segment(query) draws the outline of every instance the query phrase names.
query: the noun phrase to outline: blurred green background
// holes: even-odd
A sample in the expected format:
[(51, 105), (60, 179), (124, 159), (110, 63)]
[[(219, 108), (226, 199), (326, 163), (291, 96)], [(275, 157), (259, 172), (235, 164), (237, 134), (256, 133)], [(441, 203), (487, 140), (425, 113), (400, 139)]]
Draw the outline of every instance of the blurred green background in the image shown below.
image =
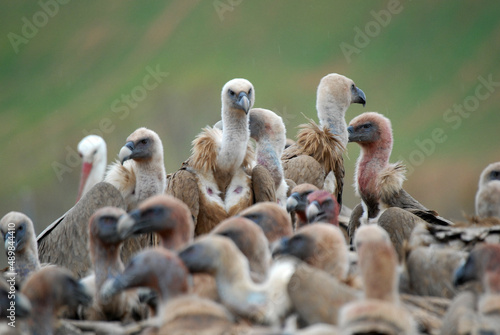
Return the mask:
[[(463, 219), (463, 213), (473, 214), (475, 193), (479, 174), (486, 165), (499, 160), (500, 146), (500, 91), (498, 86), (483, 87), (481, 79), (500, 82), (500, 2), (457, 1), (453, 2), (417, 1), (263, 1), (259, 0), (173, 1), (70, 1), (43, 0), (37, 1), (3, 1), (0, 13), (0, 142), (0, 216), (12, 210), (24, 211), (34, 220), (37, 234), (72, 206), (76, 200), (80, 169), (78, 160), (67, 160), (68, 152), (75, 152), (79, 141), (88, 133), (101, 129), (108, 146), (108, 162), (115, 159), (127, 136), (138, 127), (145, 126), (157, 131), (163, 140), (167, 173), (175, 171), (190, 154), (190, 143), (201, 128), (220, 120), (220, 90), (226, 81), (242, 76), (255, 84), (257, 107), (272, 109), (284, 118), (288, 136), (294, 139), (297, 125), (305, 121), (304, 115), (316, 119), (315, 102), (316, 88), (320, 78), (333, 71), (351, 77), (367, 96), (367, 106), (352, 105), (346, 115), (347, 122), (364, 111), (378, 111), (392, 119), (395, 143), (391, 161), (402, 159), (409, 165), (410, 173), (404, 187), (423, 204), (452, 219)], [(345, 203), (353, 208), (358, 202), (352, 187), (354, 165), (359, 153), (358, 145), (350, 144), (346, 160)], [(154, 89), (143, 90), (143, 81), (150, 70), (168, 73)], [(461, 115), (449, 109), (464, 103), (468, 109)], [(440, 129), (442, 144), (431, 139), (435, 128)], [(124, 96), (133, 94), (138, 98), (127, 107)], [(67, 167), (58, 177), (53, 165)]]

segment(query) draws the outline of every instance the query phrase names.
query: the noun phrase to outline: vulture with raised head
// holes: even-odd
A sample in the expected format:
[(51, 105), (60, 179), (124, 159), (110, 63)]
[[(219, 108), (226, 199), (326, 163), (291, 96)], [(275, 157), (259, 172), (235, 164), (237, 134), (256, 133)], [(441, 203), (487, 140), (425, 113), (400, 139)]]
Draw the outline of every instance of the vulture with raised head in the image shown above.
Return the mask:
[(192, 155), (182, 166), (180, 170), (170, 175), (167, 190), (167, 194), (173, 195), (187, 204), (194, 218), (196, 235), (207, 233), (223, 220), (252, 205), (254, 198), (250, 173), (251, 165), (254, 160), (254, 154), (249, 144), (249, 118), (248, 113), (255, 100), (255, 92), (252, 84), (247, 80), (238, 78), (231, 80), (225, 84), (221, 92), (222, 110), (221, 110), (223, 129), (207, 127), (199, 134), (193, 142)]
[(349, 141), (358, 143), (361, 147), (361, 152), (356, 164), (355, 179), (355, 192), (361, 199), (362, 208), (357, 207), (353, 211), (349, 225), (349, 234), (352, 239), (355, 230), (360, 224), (377, 223), (388, 230), (397, 252), (401, 259), (403, 253), (402, 248), (404, 240), (408, 239), (415, 224), (423, 220), (432, 224), (447, 225), (452, 225), (453, 223), (439, 216), (437, 212), (427, 209), (405, 191), (402, 186), (405, 179), (405, 167), (400, 163), (389, 164), (389, 159), (392, 151), (393, 141), (391, 123), (389, 119), (377, 112), (366, 112), (353, 119), (348, 127)]
[(312, 184), (307, 183), (303, 183), (295, 186), (291, 191), (291, 193), (287, 200), (287, 211), (294, 215), (295, 223), (295, 230), (296, 230), (309, 223), (306, 213), (307, 205), (307, 196), (311, 193), (320, 189)]
[(78, 145), (78, 152), (82, 160), (82, 166), (80, 184), (77, 199), (77, 203), (84, 194), (90, 190), (93, 186), (99, 182), (103, 181), (105, 173), (107, 161), (107, 148), (106, 143), (103, 138), (97, 135), (88, 135), (81, 140)]
[(356, 86), (352, 80), (340, 74), (332, 73), (322, 78), (317, 89), (316, 109), (320, 124), (318, 126), (312, 119), (308, 124), (300, 125), (301, 129), (298, 134), (296, 143), (285, 149), (282, 158), (285, 177), (292, 180), (297, 184), (308, 183), (312, 184), (320, 189), (324, 189), (335, 195), (338, 203), (342, 204), (343, 181), (344, 175), (343, 155), (348, 141), (347, 128), (344, 114), (352, 103), (366, 104), (366, 98), (364, 92)]
[(105, 177), (105, 181), (116, 187), (121, 193), (127, 204), (127, 210), (134, 209), (142, 201), (154, 195), (160, 194), (164, 193), (166, 185), (166, 175), (163, 157), (164, 157), (162, 141), (156, 132), (143, 127), (136, 130), (127, 138), (126, 143), (121, 149), (119, 153), (119, 160), (108, 167), (108, 170)]
[(476, 215), (482, 218), (493, 217), (500, 219), (500, 161), (489, 165), (485, 168), (481, 174), (475, 199), (475, 205)]

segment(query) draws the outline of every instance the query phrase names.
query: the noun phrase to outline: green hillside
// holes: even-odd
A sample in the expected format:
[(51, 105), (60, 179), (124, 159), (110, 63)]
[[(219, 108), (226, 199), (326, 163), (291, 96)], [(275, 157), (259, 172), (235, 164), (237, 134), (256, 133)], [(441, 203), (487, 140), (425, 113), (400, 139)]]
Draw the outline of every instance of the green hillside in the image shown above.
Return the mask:
[[(326, 73), (337, 72), (352, 78), (367, 95), (367, 107), (353, 106), (348, 110), (347, 121), (365, 111), (378, 111), (392, 119), (395, 141), (392, 161), (402, 159), (410, 166), (406, 189), (424, 204), (451, 218), (460, 219), (463, 211), (472, 215), (474, 195), (481, 170), (491, 162), (499, 160), (500, 92), (500, 37), (500, 2), (369, 1), (248, 1), (226, 0), (204, 1), (73, 1), (63, 4), (51, 0), (3, 2), (1, 6), (0, 47), (0, 175), (0, 216), (11, 210), (25, 211), (35, 220), (38, 232), (72, 206), (76, 198), (80, 165), (67, 154), (75, 151), (79, 140), (90, 131), (101, 130), (108, 145), (108, 161), (114, 160), (128, 135), (138, 127), (145, 126), (157, 131), (163, 140), (167, 172), (173, 172), (190, 153), (190, 143), (202, 127), (220, 119), (220, 90), (227, 80), (237, 77), (248, 78), (256, 88), (256, 106), (272, 109), (284, 117), (289, 137), (294, 137), (305, 116), (316, 118), (315, 99), (317, 83)], [(353, 170), (359, 149), (353, 144), (348, 146), (346, 204), (352, 206), (358, 202), (351, 187)], [(157, 72), (156, 88), (145, 89), (145, 77), (153, 85), (149, 72)], [(449, 108), (465, 104), (462, 114)], [(59, 176), (53, 166), (65, 168)], [(437, 130), (441, 144), (432, 138)], [(347, 58), (341, 46), (352, 52)], [(483, 80), (495, 82), (485, 88)], [(48, 4), (49, 11), (42, 8), (41, 3)]]

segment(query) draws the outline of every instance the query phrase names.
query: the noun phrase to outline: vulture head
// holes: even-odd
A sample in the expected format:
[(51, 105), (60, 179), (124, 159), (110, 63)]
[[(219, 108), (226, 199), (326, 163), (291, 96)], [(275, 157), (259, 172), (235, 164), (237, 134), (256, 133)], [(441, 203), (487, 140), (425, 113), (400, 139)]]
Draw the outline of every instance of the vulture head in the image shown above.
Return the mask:
[(154, 158), (163, 160), (163, 148), (161, 140), (157, 133), (149, 129), (143, 127), (136, 130), (127, 138), (126, 143), (121, 149), (119, 153), (119, 159), (122, 164), (126, 161), (132, 159), (139, 162), (147, 162), (156, 159)]
[(225, 267), (231, 262), (243, 267), (249, 269), (248, 260), (240, 251), (231, 239), (217, 234), (208, 234), (200, 237), (179, 253), (179, 256), (187, 267), (191, 273), (207, 273), (216, 276), (219, 272), (226, 271), (231, 271), (231, 269)]
[(23, 213), (13, 211), (6, 214), (0, 221), (0, 229), (3, 239), (6, 252), (9, 250), (14, 251), (18, 256), (23, 254), (32, 253), (34, 255), (38, 255), (36, 239), (33, 223), (31, 219)]
[(83, 195), (86, 184), (91, 171), (95, 168), (101, 167), (100, 176), (101, 181), (104, 176), (105, 169), (107, 158), (107, 147), (103, 138), (97, 135), (88, 135), (79, 142), (77, 149), (79, 154), (82, 159), (82, 167), (80, 183), (77, 200), (78, 201), (81, 197)]
[(270, 110), (259, 108), (253, 108), (249, 113), (249, 120), (250, 136), (258, 142), (264, 140), (271, 142), (276, 151), (280, 153), (284, 150), (286, 141), (286, 130), (282, 118), (272, 111)]
[(276, 241), (285, 236), (291, 236), (293, 233), (292, 225), (290, 217), (284, 209), (276, 203), (272, 202), (261, 202), (253, 205), (240, 212), (239, 215), (252, 221), (262, 228), (263, 231), (268, 240), (269, 244), (271, 244)]
[(151, 288), (157, 292), (163, 301), (181, 294), (185, 294), (189, 291), (188, 271), (182, 262), (176, 254), (163, 248), (153, 248), (144, 250), (135, 255), (122, 274), (115, 278), (109, 279), (103, 286), (100, 293), (102, 298), (105, 300), (122, 291), (130, 288), (145, 287)]
[(268, 241), (261, 228), (252, 221), (244, 217), (231, 217), (223, 221), (212, 230), (211, 234), (216, 234), (230, 238), (246, 257), (248, 259), (251, 271), (257, 274), (262, 278), (266, 277), (268, 269), (271, 263), (271, 255), (269, 249)]
[(107, 206), (97, 210), (91, 217), (89, 221), (89, 239), (90, 243), (97, 243), (104, 246), (120, 245), (124, 240), (118, 235), (117, 226), (119, 219), (127, 213), (124, 210), (116, 207)]
[(282, 238), (279, 245), (273, 252), (273, 256), (282, 255), (291, 255), (302, 260), (312, 266), (323, 270), (342, 280), (346, 279), (348, 273), (349, 263), (348, 250), (344, 236), (338, 227), (330, 224), (322, 223), (315, 223), (301, 227), (293, 236)]
[(486, 292), (500, 294), (500, 245), (496, 244), (487, 244), (485, 243), (476, 245), (469, 255), (464, 264), (463, 264), (455, 271), (453, 279), (455, 286), (471, 281), (476, 280), (481, 281)]
[(390, 120), (381, 114), (374, 112), (368, 112), (360, 115), (351, 120), (348, 128), (349, 138), (349, 142), (356, 142), (363, 147), (375, 146), (375, 142), (378, 146), (382, 145), (384, 148), (389, 147), (392, 151), (392, 145), (393, 141), (392, 134), (392, 128)]
[(288, 212), (295, 212), (301, 221), (307, 222), (306, 212), (307, 204), (307, 196), (313, 192), (320, 190), (315, 186), (308, 183), (304, 183), (298, 185), (293, 188), (289, 197), (288, 196), (286, 207)]
[(306, 211), (308, 222), (320, 222), (329, 223), (338, 226), (338, 217), (340, 209), (337, 201), (333, 195), (327, 191), (321, 190), (310, 193), (307, 197), (307, 203), (308, 203)]
[(175, 249), (191, 241), (194, 234), (194, 225), (191, 213), (186, 204), (180, 200), (170, 195), (160, 194), (149, 198), (140, 203), (138, 208), (123, 216), (118, 223), (118, 231), (119, 235), (125, 238), (133, 234), (141, 234), (155, 232), (159, 234), (165, 247)]
[[(229, 111), (235, 112), (242, 111), (246, 116), (252, 107), (254, 103), (255, 99), (255, 91), (253, 86), (248, 80), (240, 78), (236, 78), (231, 80), (224, 85), (221, 94), (222, 106), (228, 107)], [(223, 110), (223, 122), (225, 121), (224, 114)]]
[[(332, 73), (323, 77), (318, 85), (317, 94), (317, 104), (324, 105), (324, 101), (334, 101), (335, 105), (339, 106), (344, 110), (348, 108), (353, 103), (357, 103), (365, 106), (366, 102), (366, 97), (363, 91), (357, 87), (354, 81), (342, 75), (336, 73)], [(317, 105), (317, 110), (321, 110), (321, 107)]]
[(489, 165), (485, 168), (481, 174), (475, 200), (476, 214), (480, 217), (495, 217), (500, 218), (500, 161)]
[(83, 285), (74, 278), (70, 271), (64, 268), (55, 266), (49, 266), (41, 269), (33, 274), (27, 279), (22, 288), (22, 293), (30, 300), (32, 307), (32, 311), (31, 315), (35, 322), (35, 326), (43, 326), (47, 324), (51, 318), (53, 318), (66, 306), (72, 309), (80, 305), (86, 306), (91, 303), (92, 298)]

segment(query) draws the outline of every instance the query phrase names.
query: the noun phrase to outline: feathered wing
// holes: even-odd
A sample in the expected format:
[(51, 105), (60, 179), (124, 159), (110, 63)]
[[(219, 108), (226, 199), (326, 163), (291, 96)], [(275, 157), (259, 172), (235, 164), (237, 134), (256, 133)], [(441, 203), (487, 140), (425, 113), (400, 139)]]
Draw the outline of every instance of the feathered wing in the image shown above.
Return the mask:
[(274, 181), (269, 171), (263, 165), (257, 164), (252, 170), (252, 185), (255, 203), (260, 202), (264, 202), (268, 201), (272, 202), (276, 202), (276, 191), (274, 185)]
[(406, 210), (419, 217), (425, 221), (430, 223), (442, 225), (453, 225), (452, 222), (444, 218), (440, 217), (436, 211), (427, 209), (403, 189), (402, 185), (405, 179), (405, 175), (406, 169), (404, 165), (399, 162), (388, 165), (380, 174), (377, 181), (380, 198), (380, 200), (385, 207), (398, 207)]
[[(343, 180), (345, 173), (342, 154), (346, 150), (339, 138), (326, 127), (322, 128), (313, 121), (309, 119), (309, 123), (300, 125), (300, 130), (297, 136), (296, 144), (289, 147), (284, 151), (282, 158), (285, 177), (294, 180), (297, 184), (305, 182), (310, 183), (322, 189), (324, 186), (324, 178), (332, 171), (335, 177), (335, 191), (338, 203), (341, 204), (342, 200)], [(291, 162), (301, 156), (308, 156), (318, 163), (322, 171), (323, 179), (320, 185), (312, 178), (306, 181), (297, 180), (291, 168), (296, 168), (298, 165)], [(309, 168), (317, 169), (312, 161), (308, 161), (300, 162), (301, 169), (306, 169), (316, 177), (314, 170)], [(307, 166), (303, 164), (307, 162), (311, 165)]]

